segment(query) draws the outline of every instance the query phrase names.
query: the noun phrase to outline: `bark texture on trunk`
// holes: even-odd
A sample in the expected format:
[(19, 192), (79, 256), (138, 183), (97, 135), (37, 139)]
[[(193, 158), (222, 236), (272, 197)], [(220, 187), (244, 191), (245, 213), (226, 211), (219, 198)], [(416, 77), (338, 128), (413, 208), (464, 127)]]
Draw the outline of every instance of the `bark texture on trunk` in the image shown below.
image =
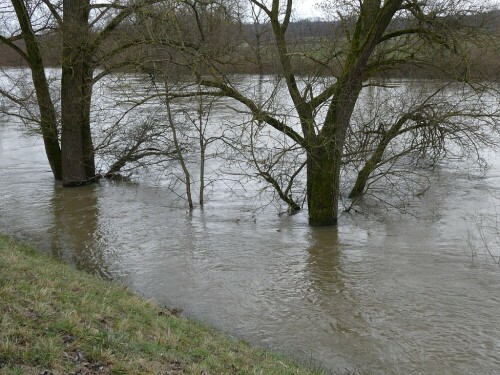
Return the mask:
[(95, 162), (95, 154), (92, 137), (90, 122), (90, 117), (93, 82), (93, 75), (92, 56), (87, 56), (84, 60), (82, 90), (83, 91), (82, 122), (81, 126), (82, 132), (82, 141), (84, 165), (85, 171), (88, 179), (93, 181), (96, 175)]
[(309, 218), (309, 224), (313, 226), (331, 226), (337, 224), (338, 216), (338, 205), (340, 178), (340, 166), (341, 156), (331, 150), (325, 145), (316, 147), (313, 151), (308, 152), (307, 159), (307, 198)]
[(90, 80), (92, 73), (89, 57), (86, 51), (89, 35), (89, 27), (88, 23), (90, 4), (88, 0), (63, 0), (63, 50), (61, 88), (61, 112), (62, 130), (61, 134), (63, 183), (64, 186), (79, 186), (95, 180), (95, 170), (93, 149), (90, 131), (90, 108), (91, 84)]

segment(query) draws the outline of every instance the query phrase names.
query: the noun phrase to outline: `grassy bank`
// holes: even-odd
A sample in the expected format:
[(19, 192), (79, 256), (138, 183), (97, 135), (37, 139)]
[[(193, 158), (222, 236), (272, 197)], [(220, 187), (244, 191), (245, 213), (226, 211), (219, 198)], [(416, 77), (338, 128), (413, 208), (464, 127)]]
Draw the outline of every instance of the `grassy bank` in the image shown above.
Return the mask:
[(229, 339), (204, 326), (174, 315), (168, 311), (138, 297), (122, 287), (76, 270), (56, 260), (38, 254), (30, 248), (0, 235), (0, 374), (205, 374), (311, 374), (318, 373), (301, 367), (274, 354), (253, 348), (242, 342)]

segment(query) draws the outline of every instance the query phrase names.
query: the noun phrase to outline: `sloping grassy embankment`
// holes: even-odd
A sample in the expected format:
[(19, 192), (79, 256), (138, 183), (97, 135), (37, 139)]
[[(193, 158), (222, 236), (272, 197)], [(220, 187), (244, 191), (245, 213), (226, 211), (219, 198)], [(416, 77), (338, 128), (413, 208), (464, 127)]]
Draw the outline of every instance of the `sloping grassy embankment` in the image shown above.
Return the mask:
[(122, 287), (77, 270), (56, 260), (36, 253), (33, 249), (0, 236), (0, 374), (185, 374), (318, 374), (265, 351), (252, 348), (247, 344), (227, 338), (207, 327), (175, 315), (151, 302), (144, 300)]

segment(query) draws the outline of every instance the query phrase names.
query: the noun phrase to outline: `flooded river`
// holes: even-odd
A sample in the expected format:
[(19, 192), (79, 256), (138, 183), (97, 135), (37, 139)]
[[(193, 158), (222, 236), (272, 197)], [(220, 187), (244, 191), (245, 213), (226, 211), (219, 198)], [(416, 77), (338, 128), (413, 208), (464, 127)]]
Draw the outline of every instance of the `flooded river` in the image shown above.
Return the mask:
[[(481, 228), (495, 222), (500, 202), (500, 160), (490, 154), (491, 168), (485, 176), (475, 176), (460, 167), (440, 170), (433, 177), (435, 182), (426, 194), (412, 201), (406, 214), (384, 210), (342, 215), (339, 228), (309, 228), (305, 212), (292, 216), (278, 216), (272, 207), (255, 212), (252, 203), (218, 189), (209, 196), (204, 210), (196, 209), (190, 214), (181, 206), (173, 204), (177, 199), (174, 194), (153, 184), (105, 181), (93, 186), (65, 190), (52, 180), (40, 138), (22, 136), (15, 125), (1, 124), (0, 132), (0, 231), (33, 244), (81, 268), (125, 284), (135, 291), (162, 304), (182, 309), (185, 314), (260, 346), (275, 349), (338, 374), (392, 374), (491, 375), (500, 373), (500, 268), (480, 240)], [(486, 240), (494, 256), (497, 252), (497, 244), (494, 238)]]

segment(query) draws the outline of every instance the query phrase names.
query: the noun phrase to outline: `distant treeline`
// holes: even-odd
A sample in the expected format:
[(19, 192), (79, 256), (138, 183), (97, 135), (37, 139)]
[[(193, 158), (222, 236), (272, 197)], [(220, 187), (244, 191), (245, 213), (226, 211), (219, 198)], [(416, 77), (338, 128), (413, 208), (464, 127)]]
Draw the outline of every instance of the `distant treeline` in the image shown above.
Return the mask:
[[(330, 59), (325, 57), (341, 45), (350, 21), (334, 22), (307, 19), (291, 22), (287, 31), (287, 38), (298, 57), (293, 61), (295, 70), (300, 74), (336, 74), (341, 64), (337, 66), (334, 58)], [(488, 12), (467, 16), (467, 20), (461, 19), (458, 27), (468, 25), (480, 31), (477, 44), (467, 46), (468, 52), (467, 66), (461, 61), (454, 60), (453, 56), (436, 56), (437, 64), (441, 58), (441, 66), (446, 69), (467, 70), (469, 75), (494, 79), (500, 78), (500, 9)], [(227, 62), (219, 68), (225, 73), (267, 74), (280, 73), (270, 24), (242, 23), (228, 25), (240, 47), (235, 53), (241, 56), (235, 56), (234, 61)], [(409, 64), (402, 63), (381, 71), (377, 74), (393, 77), (440, 77), (440, 68), (433, 69), (413, 63)], [(134, 69), (139, 63), (140, 58), (149, 47), (129, 47), (107, 59), (100, 61), (104, 68), (111, 66), (120, 66), (122, 70)], [(60, 67), (61, 46), (60, 37), (56, 31), (39, 37), (45, 66)], [(108, 51), (115, 49), (142, 34), (140, 23), (123, 23), (115, 33), (115, 37), (103, 49), (102, 56), (106, 56)], [(9, 67), (20, 67), (28, 65), (16, 52), (6, 45), (0, 43), (0, 66)], [(329, 68), (320, 72), (316, 71), (318, 59), (328, 61)], [(147, 53), (158, 61), (163, 59), (156, 49)], [(396, 19), (393, 23), (394, 28), (404, 26), (406, 19)], [(24, 50), (23, 40), (14, 43)], [(166, 65), (171, 58), (171, 52), (169, 52), (170, 57), (163, 60)], [(148, 65), (142, 61), (139, 65), (143, 68)], [(182, 72), (183, 68), (176, 65), (174, 68)]]

